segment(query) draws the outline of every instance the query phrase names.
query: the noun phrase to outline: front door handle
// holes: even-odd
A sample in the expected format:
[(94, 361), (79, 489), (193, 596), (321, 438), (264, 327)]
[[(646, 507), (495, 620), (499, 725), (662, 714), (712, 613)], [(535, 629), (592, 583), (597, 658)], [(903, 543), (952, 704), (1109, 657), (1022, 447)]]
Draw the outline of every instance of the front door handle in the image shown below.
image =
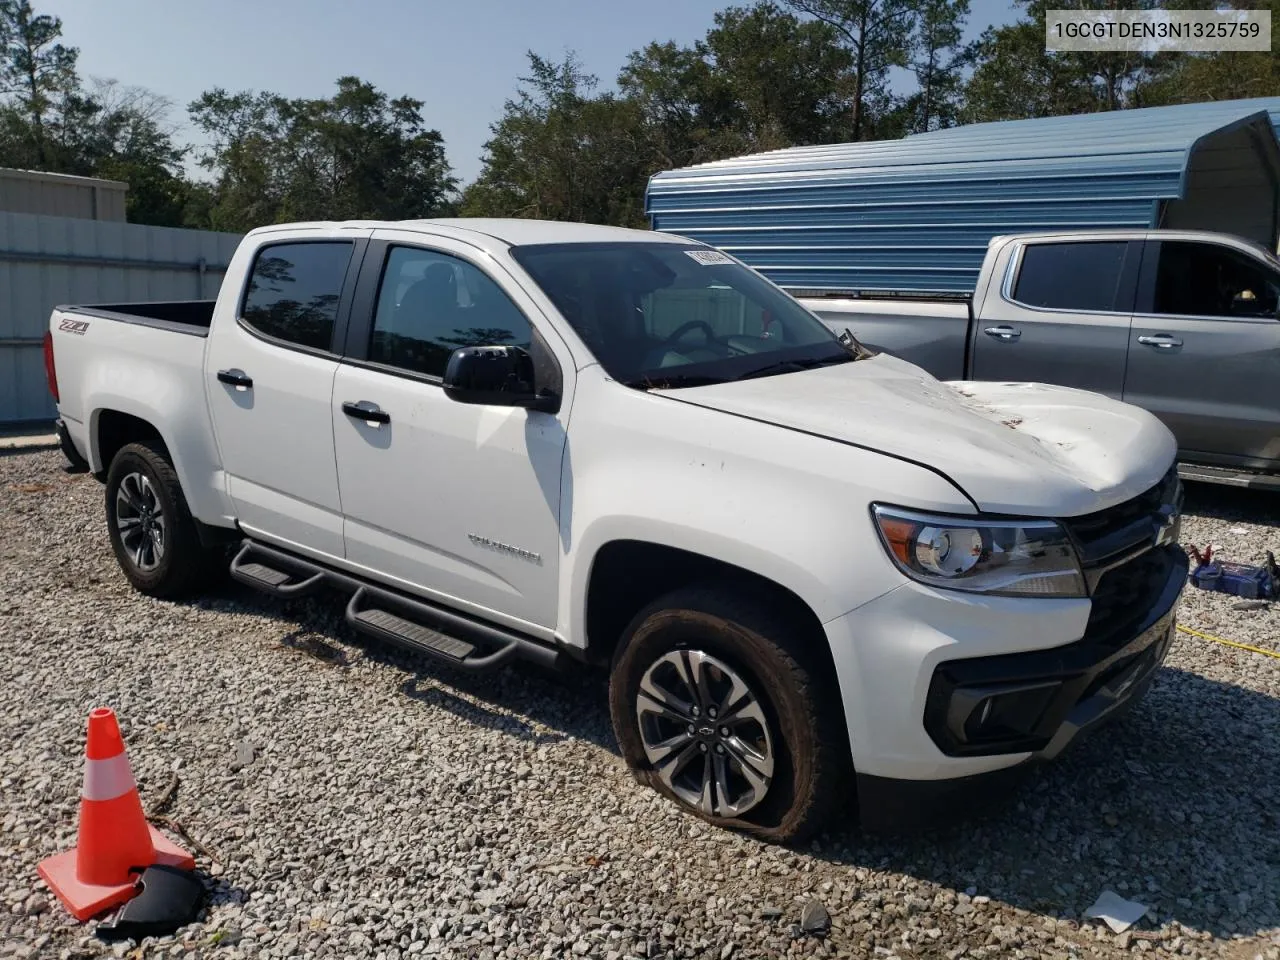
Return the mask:
[(1138, 336), (1138, 343), (1144, 345), (1156, 347), (1158, 349), (1169, 349), (1182, 346), (1183, 342), (1182, 340), (1167, 334), (1149, 335)]
[(377, 404), (369, 401), (349, 402), (342, 402), (342, 411), (349, 417), (363, 421), (369, 425), (377, 427), (383, 424), (389, 424), (391, 419), (390, 414), (380, 409)]
[(1006, 325), (986, 327), (983, 332), (987, 335), (1000, 340), (1009, 341), (1017, 340), (1021, 335), (1021, 331), (1013, 327)]
[(233, 386), (238, 390), (242, 391), (251, 389), (253, 385), (253, 380), (243, 370), (235, 368), (216, 371), (216, 376), (218, 381)]

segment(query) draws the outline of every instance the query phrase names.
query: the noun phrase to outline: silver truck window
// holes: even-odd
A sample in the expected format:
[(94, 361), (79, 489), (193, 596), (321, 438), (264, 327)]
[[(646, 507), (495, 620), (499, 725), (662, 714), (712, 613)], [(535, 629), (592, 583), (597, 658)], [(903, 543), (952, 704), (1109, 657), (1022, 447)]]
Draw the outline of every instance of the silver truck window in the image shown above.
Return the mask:
[(344, 282), (353, 247), (351, 241), (291, 243), (265, 246), (257, 253), (246, 290), (241, 312), (241, 319), (255, 331), (280, 341), (327, 351), (331, 348), (332, 333)]
[(1176, 241), (1161, 241), (1154, 299), (1155, 314), (1230, 317), (1276, 318), (1280, 300), (1280, 279), (1256, 260), (1218, 244)]
[(379, 290), (369, 351), (370, 361), (441, 378), (451, 353), (460, 347), (508, 344), (529, 348), (532, 334), (528, 320), (493, 280), (472, 264), (443, 253), (414, 247), (393, 247), (388, 254)]
[(1088, 312), (1114, 310), (1127, 246), (1125, 241), (1095, 241), (1091, 242), (1061, 242), (1030, 244), (1024, 248), (1013, 294), (1015, 300), (1027, 306)]

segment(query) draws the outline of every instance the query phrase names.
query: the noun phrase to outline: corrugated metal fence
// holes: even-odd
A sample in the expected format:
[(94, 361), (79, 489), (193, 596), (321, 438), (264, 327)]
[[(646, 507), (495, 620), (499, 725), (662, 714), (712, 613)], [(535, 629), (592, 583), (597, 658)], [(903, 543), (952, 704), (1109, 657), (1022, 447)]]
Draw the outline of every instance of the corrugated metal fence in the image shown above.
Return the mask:
[(58, 304), (160, 300), (211, 299), (216, 296), (221, 278), (239, 241), (240, 235), (16, 213), (0, 213), (0, 424), (50, 419), (56, 414), (46, 386), (41, 346), (51, 310)]

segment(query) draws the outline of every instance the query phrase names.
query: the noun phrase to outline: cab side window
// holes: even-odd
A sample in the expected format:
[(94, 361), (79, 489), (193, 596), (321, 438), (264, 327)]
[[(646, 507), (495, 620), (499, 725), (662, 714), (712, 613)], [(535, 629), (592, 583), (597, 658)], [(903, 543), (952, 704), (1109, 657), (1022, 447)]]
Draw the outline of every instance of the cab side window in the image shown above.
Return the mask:
[(1162, 314), (1220, 317), (1257, 317), (1276, 318), (1280, 300), (1280, 279), (1258, 262), (1234, 250), (1215, 244), (1178, 241), (1162, 241), (1160, 247), (1154, 294), (1154, 313)]
[(334, 325), (345, 278), (353, 247), (351, 242), (328, 242), (283, 243), (263, 247), (256, 255), (245, 294), (241, 312), (242, 321), (257, 332), (285, 343), (330, 351)]
[(1059, 242), (1031, 244), (1024, 249), (1013, 296), (1018, 302), (1032, 307), (1081, 311), (1081, 312), (1118, 310), (1118, 302), (1127, 247), (1127, 241), (1092, 241), (1088, 242)]
[(457, 348), (469, 346), (514, 345), (528, 349), (533, 335), (528, 320), (491, 278), (467, 261), (439, 252), (409, 247), (393, 247), (388, 254), (379, 289), (369, 352), (369, 361), (442, 378), (449, 357)]

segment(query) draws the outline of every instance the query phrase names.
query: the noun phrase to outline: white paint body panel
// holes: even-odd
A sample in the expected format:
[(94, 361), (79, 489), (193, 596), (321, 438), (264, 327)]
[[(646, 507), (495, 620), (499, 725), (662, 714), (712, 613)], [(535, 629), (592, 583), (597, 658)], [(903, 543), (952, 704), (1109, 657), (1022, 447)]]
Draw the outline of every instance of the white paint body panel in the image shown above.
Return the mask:
[[(228, 498), (203, 386), (204, 354), (208, 342), (205, 338), (54, 310), (51, 319), (61, 401), (58, 408), (77, 447), (95, 472), (108, 469), (99, 452), (96, 433), (101, 413), (108, 410), (135, 416), (155, 426), (168, 448), (193, 514), (215, 525), (233, 526), (235, 513)], [(84, 334), (74, 334), (58, 329), (62, 319), (90, 322)]]
[[(1021, 756), (953, 759), (943, 756), (922, 729), (922, 704), (932, 667), (942, 659), (1048, 648), (1079, 639), (1088, 616), (1089, 601), (994, 598), (931, 590), (906, 581), (879, 544), (868, 506), (876, 501), (953, 514), (1081, 515), (1120, 502), (1155, 484), (1174, 460), (1173, 438), (1153, 417), (1135, 408), (1080, 390), (1011, 384), (946, 384), (890, 356), (834, 367), (693, 389), (641, 392), (614, 382), (508, 253), (508, 239), (526, 243), (675, 238), (579, 225), (496, 221), (445, 221), (396, 224), (325, 224), (269, 228), (249, 235), (232, 265), (207, 339), (101, 320), (82, 338), (54, 330), (63, 416), (82, 451), (94, 450), (93, 421), (101, 410), (123, 410), (152, 422), (168, 442), (194, 514), (208, 524), (241, 526), (338, 566), (569, 646), (584, 647), (591, 567), (602, 547), (619, 540), (640, 540), (690, 551), (760, 574), (795, 593), (823, 622), (837, 672), (855, 763), (865, 774), (922, 779), (958, 777), (1018, 762)], [(275, 346), (245, 333), (234, 318), (239, 290), (258, 244), (295, 237), (382, 236), (454, 251), (483, 266), (537, 326), (562, 368), (564, 399), (558, 415), (453, 403), (435, 383)], [(342, 402), (372, 400), (393, 417), (377, 430), (342, 413)], [(225, 367), (241, 368), (254, 379), (252, 404), (214, 377)], [(476, 543), (470, 534), (538, 555), (539, 563)]]
[(1073, 516), (1115, 505), (1153, 486), (1167, 470), (1176, 452), (1171, 434), (1151, 413), (1092, 393), (1048, 385), (971, 382), (956, 384), (941, 383), (916, 366), (883, 354), (869, 360), (786, 375), (682, 390), (680, 396), (692, 403), (819, 434), (925, 464), (951, 477), (984, 511), (1042, 516)]

